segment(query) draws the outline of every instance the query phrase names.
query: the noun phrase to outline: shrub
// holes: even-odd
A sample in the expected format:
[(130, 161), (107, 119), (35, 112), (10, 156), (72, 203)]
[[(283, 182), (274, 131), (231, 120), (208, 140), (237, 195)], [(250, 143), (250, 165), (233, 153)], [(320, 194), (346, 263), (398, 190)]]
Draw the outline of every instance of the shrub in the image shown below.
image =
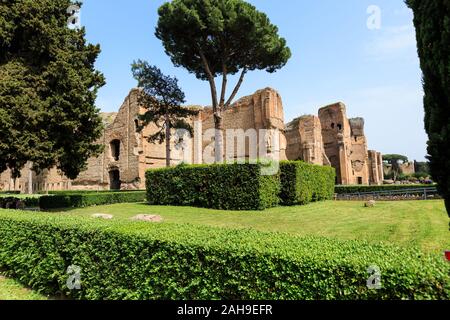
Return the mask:
[(0, 197), (0, 208), (5, 209), (23, 209), (25, 208), (25, 204), (24, 201), (18, 198), (12, 197)]
[(335, 193), (340, 194), (362, 193), (367, 192), (391, 191), (399, 191), (407, 189), (426, 188), (430, 188), (430, 185), (379, 185), (381, 186), (376, 185), (368, 186), (359, 185), (355, 186), (335, 186)]
[[(440, 257), (425, 254), (415, 249), (407, 249), (389, 245), (373, 244), (361, 241), (340, 241), (322, 238), (300, 238), (283, 234), (215, 228), (202, 226), (90, 220), (77, 217), (61, 217), (43, 213), (38, 216), (24, 212), (18, 215), (10, 211), (0, 211), (0, 269), (41, 293), (52, 295), (62, 292), (70, 298), (104, 300), (127, 299), (145, 300), (164, 299), (184, 299), (267, 300), (286, 299), (290, 300), (331, 299), (450, 299), (450, 265)], [(81, 290), (69, 290), (66, 284), (68, 279), (67, 268), (74, 265), (81, 268)], [(371, 290), (367, 288), (368, 266), (378, 266), (381, 271), (381, 290)]]
[(331, 167), (314, 165), (299, 161), (285, 161), (280, 163), (281, 189), (280, 197), (283, 205), (303, 205), (315, 201), (328, 200), (333, 198), (335, 181), (335, 169)]
[(21, 191), (0, 191), (0, 195), (16, 195), (21, 193)]
[(228, 210), (261, 210), (278, 205), (279, 201), (278, 195), (280, 188), (279, 175), (267, 176), (261, 175), (262, 164), (250, 164), (246, 164), (177, 166), (179, 167), (149, 170), (146, 175), (147, 201), (153, 205), (167, 205), (192, 206)]
[(39, 198), (39, 205), (41, 209), (46, 210), (50, 209), (71, 208), (86, 207), (90, 206), (111, 204), (118, 203), (125, 203), (144, 202), (146, 195), (145, 190), (140, 192), (123, 192), (95, 193), (93, 194), (89, 193), (58, 195), (43, 196)]
[(117, 193), (121, 192), (125, 193), (134, 192), (141, 192), (146, 190), (119, 190), (115, 191), (109, 190), (54, 190), (52, 191), (39, 191), (38, 194), (51, 195), (63, 195), (84, 194), (91, 194), (106, 193), (110, 193), (112, 192)]

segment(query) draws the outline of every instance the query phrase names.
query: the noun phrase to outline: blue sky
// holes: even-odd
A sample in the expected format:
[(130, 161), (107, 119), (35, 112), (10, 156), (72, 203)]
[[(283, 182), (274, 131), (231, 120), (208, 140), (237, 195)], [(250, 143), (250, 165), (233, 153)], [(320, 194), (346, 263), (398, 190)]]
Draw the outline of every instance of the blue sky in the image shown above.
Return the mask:
[[(317, 114), (318, 108), (330, 103), (341, 101), (346, 104), (349, 117), (361, 116), (365, 118), (369, 148), (386, 153), (398, 153), (407, 155), (411, 159), (424, 160), (426, 153), (426, 135), (424, 130), (421, 76), (415, 41), (415, 33), (412, 21), (412, 13), (401, 0), (277, 0), (250, 0), (258, 9), (268, 14), (272, 22), (278, 25), (280, 34), (286, 38), (293, 55), (288, 64), (274, 75), (258, 71), (248, 74), (239, 94), (245, 96), (265, 87), (273, 87), (279, 91), (283, 99), (286, 122), (305, 114)], [(136, 81), (131, 77), (130, 64), (137, 59), (144, 59), (160, 67), (164, 73), (176, 76), (186, 94), (188, 104), (210, 105), (209, 84), (198, 80), (182, 68), (175, 68), (164, 52), (161, 42), (153, 35), (157, 20), (157, 9), (165, 0), (85, 0), (81, 12), (81, 24), (86, 27), (88, 42), (101, 44), (102, 52), (97, 62), (97, 67), (106, 77), (107, 85), (99, 91), (97, 106), (106, 112), (117, 111), (130, 89), (136, 86)], [(371, 29), (366, 26), (369, 15), (367, 10), (370, 5), (377, 5), (381, 11), (381, 29)]]

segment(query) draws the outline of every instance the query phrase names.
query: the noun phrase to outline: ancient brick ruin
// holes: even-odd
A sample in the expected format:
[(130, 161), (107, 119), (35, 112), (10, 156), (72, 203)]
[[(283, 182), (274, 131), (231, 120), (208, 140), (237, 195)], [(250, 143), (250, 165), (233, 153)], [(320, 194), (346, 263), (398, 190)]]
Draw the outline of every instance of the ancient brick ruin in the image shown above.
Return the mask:
[[(382, 157), (379, 152), (368, 150), (367, 141), (364, 132), (364, 120), (360, 118), (348, 119), (346, 115), (346, 106), (341, 102), (321, 108), (317, 115), (307, 115), (296, 119), (286, 125), (281, 97), (274, 89), (266, 88), (239, 100), (224, 112), (224, 129), (235, 129), (234, 135), (224, 137), (230, 142), (239, 139), (245, 139), (245, 149), (238, 150), (233, 144), (227, 144), (225, 155), (227, 159), (250, 158), (258, 157), (250, 146), (255, 144), (260, 148), (265, 147), (270, 153), (277, 154), (281, 160), (300, 160), (319, 165), (332, 165), (337, 171), (337, 184), (349, 185), (354, 184), (381, 184), (383, 180), (383, 168)], [(8, 170), (0, 175), (0, 190), (20, 190), (24, 193), (51, 190), (96, 190), (119, 189), (126, 190), (141, 189), (145, 187), (145, 170), (152, 168), (165, 167), (165, 146), (155, 143), (149, 143), (147, 139), (156, 129), (156, 125), (149, 125), (142, 132), (138, 132), (138, 115), (146, 110), (138, 103), (139, 89), (132, 89), (117, 113), (102, 113), (105, 126), (103, 137), (97, 142), (104, 145), (104, 151), (99, 157), (89, 159), (86, 171), (81, 173), (77, 179), (72, 181), (63, 176), (54, 168), (37, 175), (28, 167), (23, 170), (21, 178), (12, 181)], [(191, 120), (197, 132), (192, 139), (184, 141), (172, 141), (172, 156), (171, 163), (175, 165), (183, 162), (204, 163), (208, 151), (213, 152), (210, 131), (214, 128), (213, 115), (211, 108), (200, 108), (199, 116)], [(270, 137), (256, 134), (262, 129), (269, 130), (280, 130), (278, 141), (271, 141)]]

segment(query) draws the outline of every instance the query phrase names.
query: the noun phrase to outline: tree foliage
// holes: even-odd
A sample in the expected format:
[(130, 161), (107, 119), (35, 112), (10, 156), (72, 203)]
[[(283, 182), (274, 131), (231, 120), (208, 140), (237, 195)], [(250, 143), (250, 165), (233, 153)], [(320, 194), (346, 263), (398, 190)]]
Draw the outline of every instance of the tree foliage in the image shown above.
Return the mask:
[(11, 168), (13, 177), (20, 177), (20, 171), (29, 160), (37, 171), (57, 166), (67, 177), (74, 179), (85, 166), (86, 160), (100, 152), (102, 148), (94, 143), (101, 135), (102, 122), (98, 111), (94, 105), (98, 88), (105, 84), (103, 75), (94, 69), (94, 63), (100, 51), (99, 45), (86, 44), (84, 29), (73, 30), (68, 28), (68, 8), (72, 3), (68, 0), (10, 0), (0, 2), (0, 172)]
[(159, 129), (157, 132), (149, 136), (149, 142), (159, 142), (161, 145), (165, 140), (166, 144), (166, 165), (170, 167), (171, 153), (171, 149), (170, 145), (172, 133), (172, 129), (183, 129), (188, 131), (192, 135), (192, 126), (188, 123), (187, 119), (198, 114), (198, 111), (181, 106), (185, 101), (185, 95), (178, 85), (178, 79), (164, 75), (158, 67), (152, 66), (147, 62), (139, 60), (132, 64), (132, 71), (133, 75), (138, 82), (138, 86), (142, 88), (139, 100), (141, 105), (146, 108), (146, 112), (138, 118), (141, 120), (140, 130), (151, 123), (155, 124)]
[[(291, 56), (290, 50), (286, 45), (286, 40), (278, 35), (278, 28), (272, 24), (266, 14), (260, 12), (252, 5), (242, 0), (174, 0), (161, 6), (159, 10), (159, 19), (155, 34), (162, 42), (167, 53), (174, 64), (185, 68), (199, 79), (208, 81), (210, 85), (216, 132), (216, 162), (223, 162), (223, 128), (222, 113), (224, 109), (231, 105), (239, 90), (246, 73), (253, 70), (265, 70), (272, 73), (284, 66)], [(240, 73), (239, 80), (227, 99), (227, 90), (228, 76)], [(215, 78), (222, 75), (222, 83), (220, 95), (217, 90)]]
[(392, 166), (393, 180), (396, 181), (398, 176), (402, 173), (400, 167), (400, 163), (404, 163), (408, 162), (408, 157), (407, 157), (403, 155), (395, 154), (386, 154), (388, 155), (383, 155), (383, 161), (384, 161), (388, 163)]
[(445, 199), (447, 210), (450, 216), (450, 1), (445, 0), (422, 1), (418, 0), (406, 0), (407, 4), (414, 11), (414, 23), (416, 30), (417, 43), (423, 77), (425, 118), (425, 128), (429, 138), (428, 149), (431, 175), (438, 184), (438, 189)]

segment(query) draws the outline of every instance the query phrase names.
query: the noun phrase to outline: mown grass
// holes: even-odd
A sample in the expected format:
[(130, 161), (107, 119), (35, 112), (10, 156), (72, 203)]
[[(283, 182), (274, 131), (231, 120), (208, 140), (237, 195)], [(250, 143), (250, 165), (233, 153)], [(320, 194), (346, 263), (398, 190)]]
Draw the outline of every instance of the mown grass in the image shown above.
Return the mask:
[(47, 300), (47, 297), (46, 297), (24, 287), (23, 285), (12, 279), (5, 278), (0, 273), (0, 300)]
[[(151, 206), (143, 203), (110, 205), (54, 212), (51, 214), (58, 215), (78, 216), (88, 219), (95, 213), (112, 214), (115, 221), (127, 220), (138, 214), (150, 214), (163, 216), (164, 222), (173, 223), (183, 223), (231, 228), (249, 228), (261, 231), (272, 232), (279, 232), (302, 236), (308, 236), (312, 235), (345, 240), (355, 239), (396, 244), (405, 247), (417, 247), (429, 252), (441, 253), (445, 250), (450, 249), (449, 222), (443, 201), (422, 201), (378, 202), (374, 208), (364, 208), (363, 202), (329, 201), (303, 206), (271, 208), (265, 211), (223, 211), (189, 207)], [(15, 280), (5, 278), (0, 275), (0, 300), (42, 300), (47, 298), (26, 288)]]
[(249, 228), (261, 231), (280, 232), (302, 236), (314, 235), (345, 240), (354, 239), (390, 243), (408, 247), (415, 246), (429, 252), (441, 252), (446, 249), (450, 249), (449, 219), (445, 209), (443, 201), (420, 201), (378, 202), (375, 208), (364, 208), (363, 202), (328, 201), (303, 206), (271, 208), (265, 211), (222, 211), (189, 207), (151, 206), (144, 204), (119, 204), (78, 209), (62, 212), (54, 212), (60, 214), (82, 216), (89, 218), (95, 213), (112, 214), (116, 220), (129, 219), (138, 214), (150, 214), (162, 216), (165, 222), (194, 224), (233, 228)]

